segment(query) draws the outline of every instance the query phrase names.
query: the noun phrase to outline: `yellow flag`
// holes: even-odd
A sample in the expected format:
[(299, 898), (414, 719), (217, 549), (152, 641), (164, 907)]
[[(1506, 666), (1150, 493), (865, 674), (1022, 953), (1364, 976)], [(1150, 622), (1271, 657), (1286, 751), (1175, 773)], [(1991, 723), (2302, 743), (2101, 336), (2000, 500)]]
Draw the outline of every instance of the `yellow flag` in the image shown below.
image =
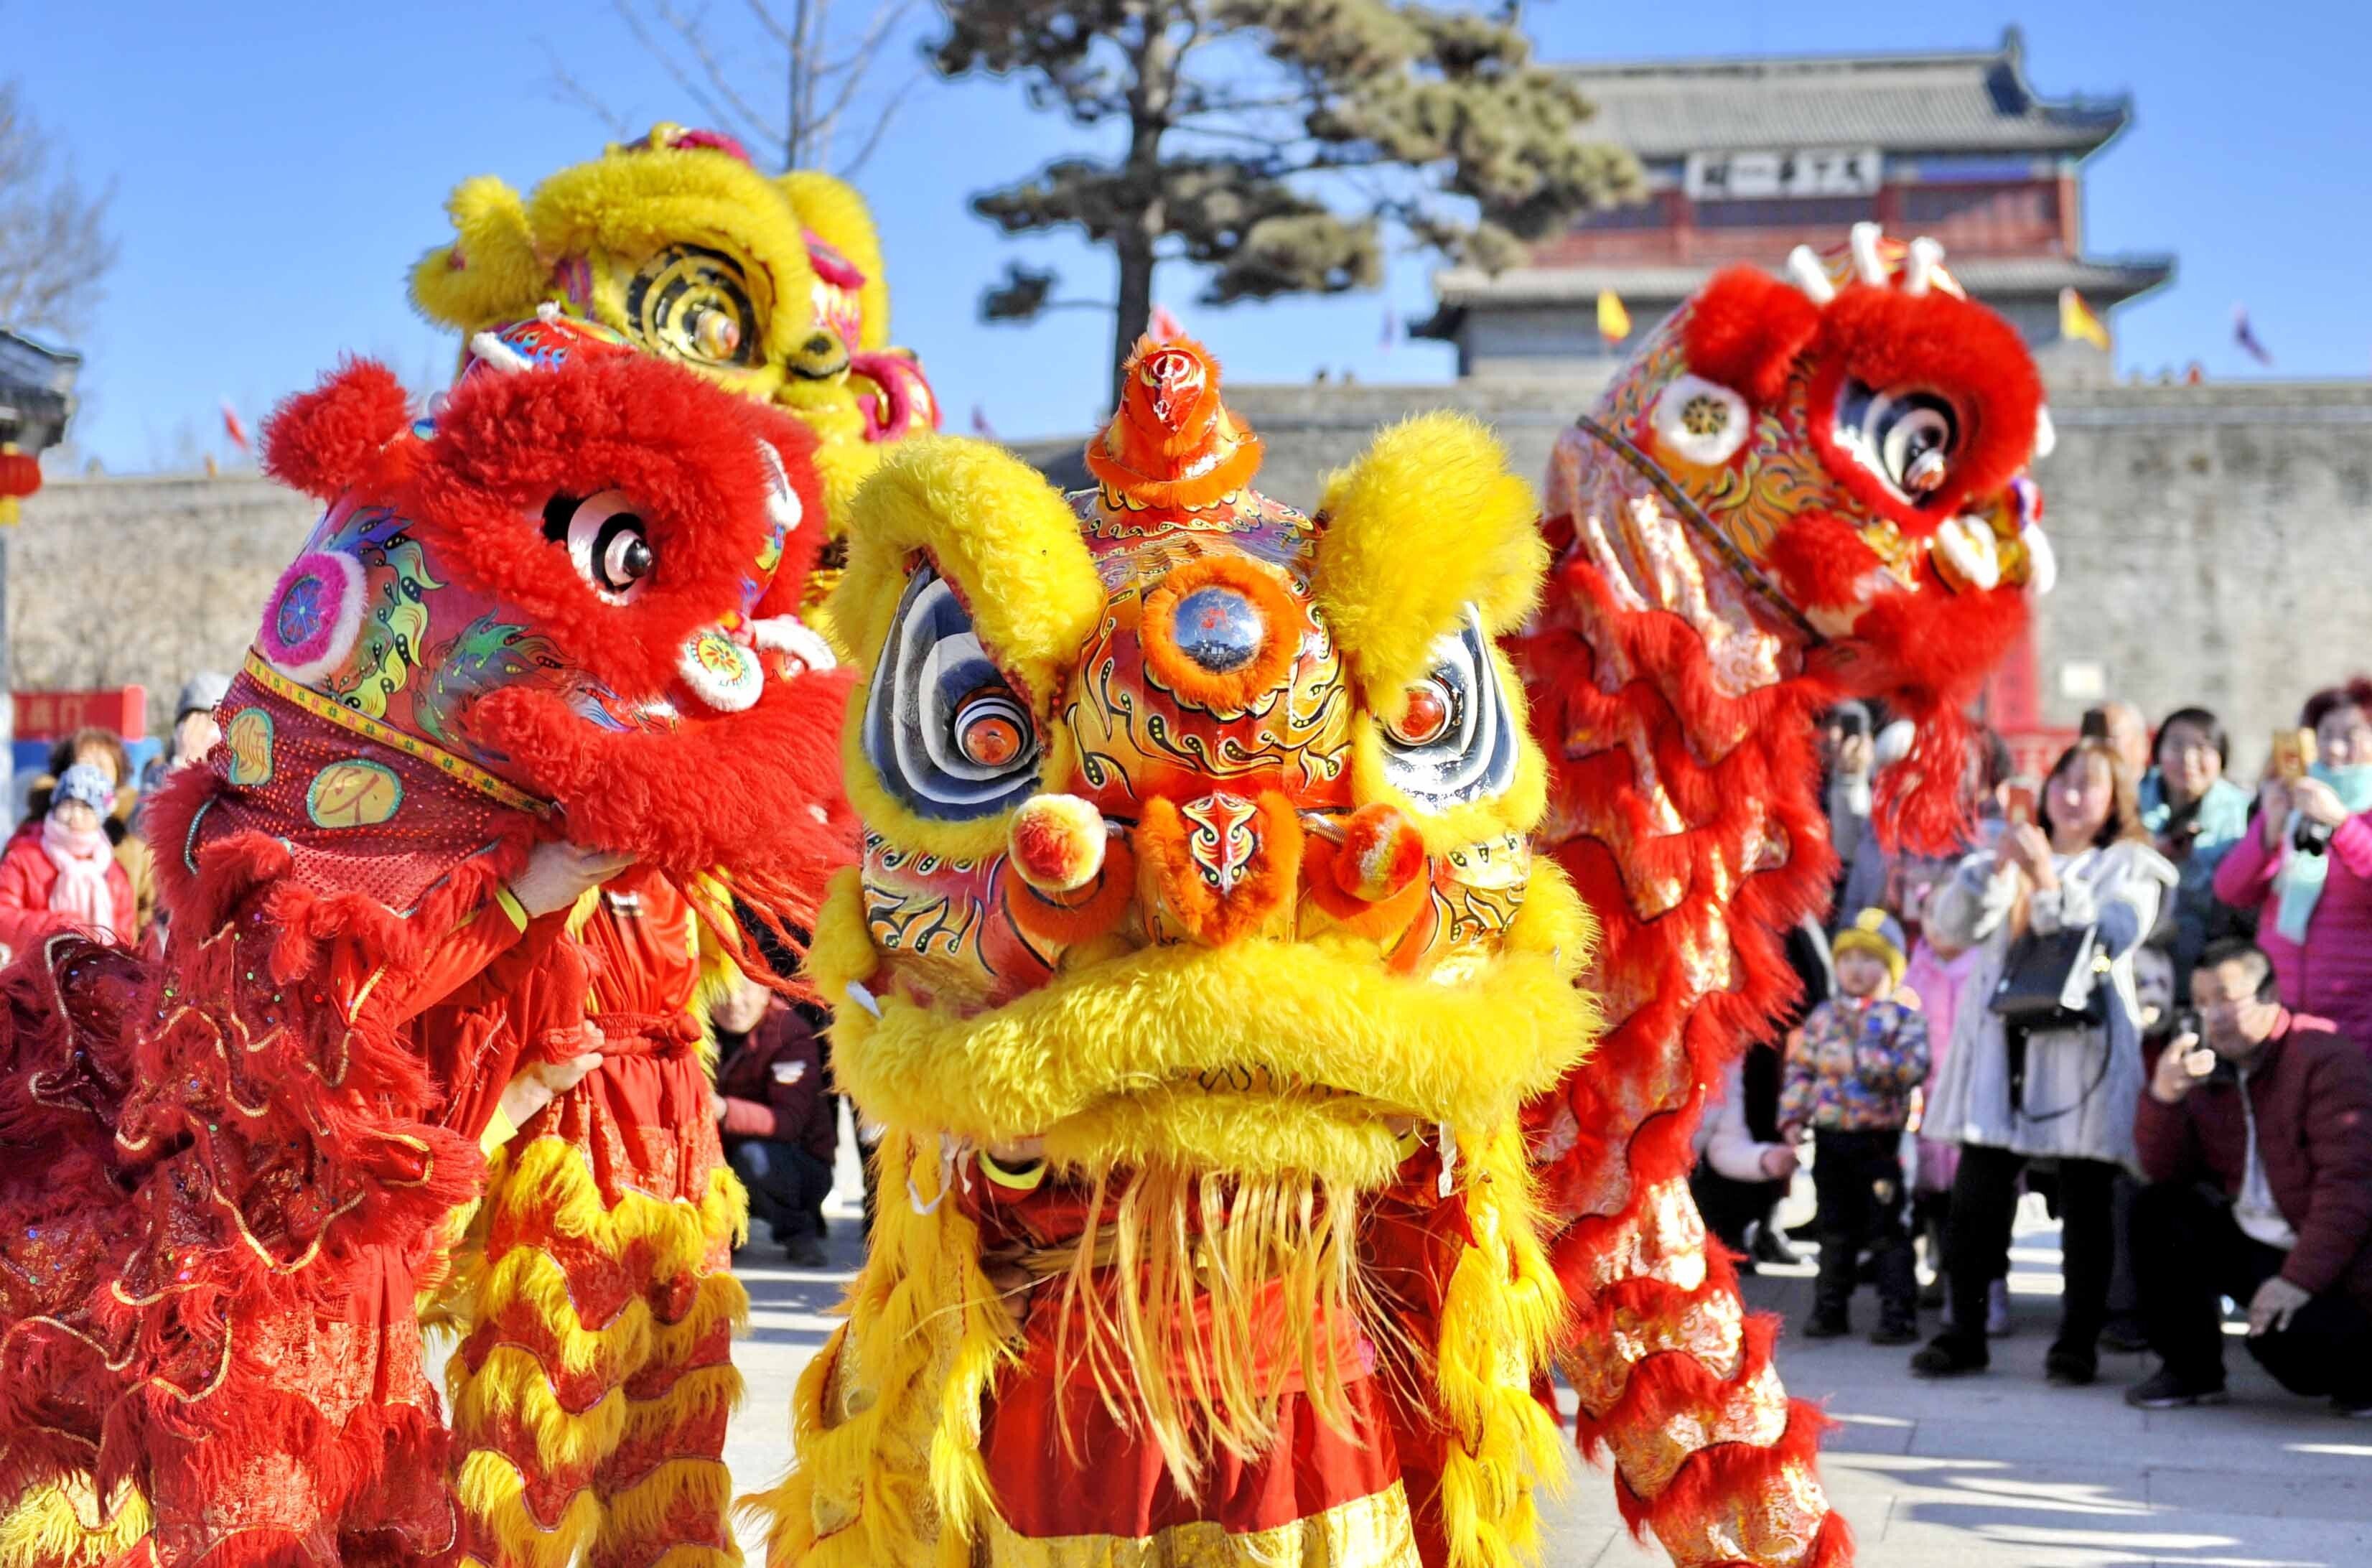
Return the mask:
[(1618, 296), (1612, 290), (1600, 290), (1597, 303), (1598, 328), (1602, 337), (1610, 343), (1619, 343), (1631, 335), (1632, 324), (1629, 313)]
[(2105, 352), (2110, 349), (2110, 339), (2104, 325), (2073, 287), (2063, 287), (2060, 293), (2060, 330), (2063, 338), (2087, 342)]

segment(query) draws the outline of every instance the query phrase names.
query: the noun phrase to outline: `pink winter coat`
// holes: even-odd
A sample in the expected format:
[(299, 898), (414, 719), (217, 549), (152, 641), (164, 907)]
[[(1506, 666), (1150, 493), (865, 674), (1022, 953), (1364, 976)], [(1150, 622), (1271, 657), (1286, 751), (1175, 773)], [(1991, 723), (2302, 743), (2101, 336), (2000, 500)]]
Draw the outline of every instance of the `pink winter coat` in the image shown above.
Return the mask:
[(2275, 928), (2279, 899), (2273, 883), (2284, 855), (2294, 853), (2285, 842), (2278, 852), (2266, 847), (2262, 824), (2254, 821), (2216, 868), (2214, 886), (2217, 897), (2236, 909), (2261, 912), (2256, 941), (2273, 960), (2283, 1003), (2294, 1011), (2331, 1019), (2343, 1037), (2372, 1051), (2372, 812), (2349, 818), (2334, 832), (2329, 845), (2330, 873), (2301, 944), (2289, 941)]

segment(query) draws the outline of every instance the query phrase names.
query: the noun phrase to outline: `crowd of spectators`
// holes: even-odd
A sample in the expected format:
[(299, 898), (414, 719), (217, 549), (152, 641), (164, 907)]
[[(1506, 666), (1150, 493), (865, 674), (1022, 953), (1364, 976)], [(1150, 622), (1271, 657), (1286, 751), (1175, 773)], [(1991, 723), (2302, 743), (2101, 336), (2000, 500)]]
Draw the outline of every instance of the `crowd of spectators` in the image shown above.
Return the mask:
[[(2061, 1316), (2044, 1366), (2054, 1385), (2095, 1382), (2102, 1349), (2156, 1352), (2159, 1368), (2125, 1392), (2129, 1403), (2157, 1410), (2223, 1400), (2226, 1299), (2246, 1349), (2285, 1388), (2372, 1420), (2372, 679), (2317, 691), (2252, 790), (2230, 776), (2231, 741), (2214, 713), (2186, 706), (2149, 727), (2130, 703), (2104, 703), (2040, 779), (2017, 777), (1997, 739), (1971, 769), (1974, 823), (1961, 854), (1941, 860), (1889, 853), (1870, 825), (1873, 780), (1902, 749), (1866, 708), (1849, 703), (1824, 721), (1825, 796), (1841, 865), (1824, 967), (1804, 970), (1808, 999), (1778, 1038), (1748, 1053), (1700, 1137), (1699, 1194), (1711, 1229), (1754, 1264), (1791, 1257), (1773, 1219), (1807, 1141), (1820, 1256), (1808, 1337), (1849, 1333), (1855, 1284), (1877, 1286), (1876, 1342), (1910, 1343), (1920, 1308), (1940, 1308), (1938, 1326), (1911, 1358), (1914, 1374), (1952, 1378), (1988, 1368), (1988, 1341), (2010, 1330), (2005, 1279), (2021, 1197), (2038, 1193), (2061, 1224)], [(1919, 1291), (1913, 1258), (1922, 1251), (1931, 1283)]]

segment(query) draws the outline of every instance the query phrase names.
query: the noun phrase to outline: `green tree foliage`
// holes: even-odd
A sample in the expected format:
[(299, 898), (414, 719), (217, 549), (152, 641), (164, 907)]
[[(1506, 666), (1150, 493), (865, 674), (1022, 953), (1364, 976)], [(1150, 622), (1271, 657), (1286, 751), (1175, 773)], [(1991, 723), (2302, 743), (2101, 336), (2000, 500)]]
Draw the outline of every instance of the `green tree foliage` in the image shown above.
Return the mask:
[[(1520, 259), (1525, 243), (1554, 233), (1583, 211), (1641, 198), (1641, 173), (1627, 152), (1584, 138), (1590, 107), (1565, 75), (1534, 63), (1515, 6), (1453, 10), (1398, 0), (1109, 0), (1083, 5), (1038, 0), (940, 0), (949, 31), (933, 46), (932, 64), (942, 75), (1019, 77), (1034, 108), (1063, 113), (1081, 129), (1121, 135), (1116, 157), (1069, 157), (971, 201), (974, 210), (1016, 236), (1072, 226), (1115, 255), (1118, 276), (1113, 351), (1115, 369), (1150, 317), (1156, 268), (1173, 260), (1206, 268), (1205, 304), (1378, 287), (1387, 241), (1401, 240), (1492, 271)], [(982, 297), (984, 319), (1026, 320), (1057, 306), (1053, 273), (1017, 265)]]

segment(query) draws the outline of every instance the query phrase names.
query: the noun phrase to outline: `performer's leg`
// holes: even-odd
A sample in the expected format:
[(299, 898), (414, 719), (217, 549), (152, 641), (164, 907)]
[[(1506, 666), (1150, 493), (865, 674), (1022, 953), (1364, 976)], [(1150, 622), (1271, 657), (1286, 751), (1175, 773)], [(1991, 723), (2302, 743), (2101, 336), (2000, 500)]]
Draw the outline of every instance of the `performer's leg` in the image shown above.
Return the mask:
[(650, 1063), (659, 1076), (656, 1124), (627, 1129), (626, 1150), (662, 1149), (672, 1169), (637, 1169), (631, 1179), (646, 1192), (673, 1191), (667, 1203), (629, 1196), (644, 1212), (636, 1226), (648, 1242), (631, 1256), (643, 1266), (637, 1287), (653, 1330), (622, 1377), (625, 1419), (617, 1444), (598, 1467), (593, 1485), (600, 1500), (600, 1524), (586, 1568), (733, 1568), (741, 1561), (730, 1524), (731, 1481), (722, 1459), (727, 1418), (742, 1394), (741, 1378), (729, 1361), (732, 1327), (746, 1314), (747, 1297), (730, 1272), (732, 1248), (744, 1225), (741, 1188), (726, 1167), (712, 1122), (706, 1119), (707, 1080), (697, 1060), (687, 1057)]

